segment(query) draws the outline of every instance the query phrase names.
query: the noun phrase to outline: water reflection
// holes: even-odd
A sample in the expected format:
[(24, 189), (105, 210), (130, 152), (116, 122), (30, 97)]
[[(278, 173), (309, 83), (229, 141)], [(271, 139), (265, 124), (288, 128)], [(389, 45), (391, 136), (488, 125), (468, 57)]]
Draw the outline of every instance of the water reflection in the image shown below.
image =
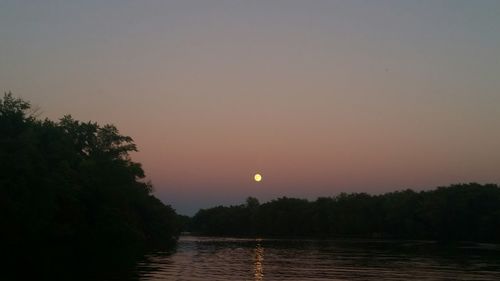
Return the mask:
[(264, 263), (264, 249), (261, 245), (260, 243), (260, 239), (256, 241), (258, 242), (254, 251), (254, 280), (257, 281), (262, 281), (264, 276), (263, 261)]
[(431, 242), (407, 241), (340, 240), (308, 240), (250, 239), (185, 236), (180, 239), (176, 252), (172, 254), (157, 254), (148, 256), (145, 261), (139, 264), (135, 273), (138, 280), (219, 281), (246, 280), (260, 281), (295, 280), (307, 281), (354, 280), (373, 280), (382, 281), (405, 280), (480, 280), (487, 281), (500, 280), (500, 245), (471, 243), (467, 244), (443, 245)]

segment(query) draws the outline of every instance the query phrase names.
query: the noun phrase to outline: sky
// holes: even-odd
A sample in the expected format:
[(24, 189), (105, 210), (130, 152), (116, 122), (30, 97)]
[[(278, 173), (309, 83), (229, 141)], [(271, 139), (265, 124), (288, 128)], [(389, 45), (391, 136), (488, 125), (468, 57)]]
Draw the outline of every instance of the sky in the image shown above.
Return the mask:
[[(341, 192), (365, 192), (375, 194), (409, 188), (420, 190), (461, 182), (500, 183), (500, 1), (429, 1), (402, 1), (251, 0), (107, 1), (50, 1), (0, 0), (0, 89), (28, 100), (42, 111), (42, 116), (55, 120), (68, 113), (80, 120), (116, 124), (121, 133), (133, 137), (140, 151), (131, 155), (134, 161), (141, 162), (148, 178), (155, 185), (155, 195), (182, 214), (193, 215), (198, 209), (223, 204), (241, 204), (249, 195), (265, 201), (284, 196), (314, 199), (319, 196), (333, 196)], [(257, 184), (252, 178), (259, 171), (264, 179)]]

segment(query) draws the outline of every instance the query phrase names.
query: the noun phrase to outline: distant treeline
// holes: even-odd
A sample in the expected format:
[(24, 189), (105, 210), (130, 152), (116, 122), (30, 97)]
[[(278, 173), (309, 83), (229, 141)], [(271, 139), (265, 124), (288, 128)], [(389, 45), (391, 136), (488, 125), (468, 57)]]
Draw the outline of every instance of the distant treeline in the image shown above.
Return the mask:
[[(112, 125), (101, 126), (91, 122), (80, 122), (69, 116), (63, 117), (60, 121), (40, 120), (27, 102), (6, 93), (0, 100), (0, 239), (3, 258), (15, 251), (27, 258), (37, 256), (37, 263), (41, 263), (52, 254), (57, 252), (64, 253), (74, 258), (76, 254), (86, 251), (91, 253), (112, 251), (115, 256), (141, 248), (167, 246), (176, 240), (179, 230), (174, 210), (153, 196), (151, 184), (143, 181), (144, 172), (139, 163), (131, 161), (128, 153), (137, 149), (131, 138), (123, 135)], [(38, 252), (43, 252), (43, 258), (39, 258)]]
[(319, 198), (313, 201), (285, 197), (262, 204), (257, 199), (249, 197), (244, 205), (226, 207), (222, 206), (200, 210), (189, 222), (189, 231), (210, 235), (248, 235), (294, 237), (318, 237), (323, 238), (346, 237), (420, 239), (429, 239), (446, 241), (461, 240), (486, 241), (500, 242), (500, 189), (498, 185), (470, 183), (438, 188), (434, 190), (417, 192), (410, 190), (399, 191), (378, 195), (371, 195), (364, 193), (341, 194), (334, 197)]

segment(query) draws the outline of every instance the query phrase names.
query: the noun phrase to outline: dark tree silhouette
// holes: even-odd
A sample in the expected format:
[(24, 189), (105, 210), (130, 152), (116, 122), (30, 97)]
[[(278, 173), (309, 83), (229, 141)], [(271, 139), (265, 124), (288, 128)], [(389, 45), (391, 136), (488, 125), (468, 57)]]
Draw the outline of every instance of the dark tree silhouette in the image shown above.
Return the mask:
[(0, 102), (0, 238), (7, 246), (3, 254), (28, 250), (31, 256), (35, 249), (49, 253), (58, 253), (109, 252), (126, 254), (147, 248), (171, 245), (177, 238), (179, 231), (174, 210), (165, 205), (152, 195), (152, 185), (144, 180), (144, 172), (140, 164), (132, 161), (128, 153), (137, 149), (131, 137), (121, 135), (114, 125), (101, 126), (95, 123), (78, 121), (67, 115), (58, 122), (39, 119), (29, 113), (30, 104), (7, 93)]
[(363, 193), (343, 194), (333, 197), (319, 198), (313, 201), (283, 197), (263, 204), (254, 203), (257, 199), (247, 199), (246, 204), (227, 207), (220, 206), (209, 209), (202, 209), (192, 218), (190, 226), (191, 231), (210, 235), (245, 235), (303, 237), (319, 237), (323, 238), (342, 237), (421, 239), (431, 239), (445, 241), (467, 240), (500, 242), (500, 190), (499, 185), (470, 183), (438, 188), (434, 190), (417, 192), (410, 190), (399, 191), (378, 195), (370, 195)]

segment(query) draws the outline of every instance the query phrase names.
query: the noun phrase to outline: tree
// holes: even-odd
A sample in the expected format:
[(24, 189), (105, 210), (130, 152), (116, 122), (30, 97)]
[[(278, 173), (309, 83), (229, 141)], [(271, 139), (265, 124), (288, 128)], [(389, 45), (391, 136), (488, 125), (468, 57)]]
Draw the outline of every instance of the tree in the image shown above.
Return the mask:
[[(0, 101), (0, 227), (0, 241), (9, 241), (8, 253), (23, 252), (25, 247), (32, 253), (35, 249), (55, 255), (73, 255), (70, 253), (96, 252), (128, 255), (149, 247), (169, 246), (175, 241), (179, 233), (175, 211), (152, 195), (152, 185), (144, 180), (145, 174), (140, 163), (132, 162), (129, 152), (138, 150), (131, 137), (121, 135), (118, 129), (112, 125), (101, 126), (92, 122), (82, 122), (75, 120), (69, 115), (63, 117), (60, 121), (40, 120), (29, 113), (31, 108), (29, 103), (6, 93)], [(22, 256), (35, 262), (38, 256)]]
[(500, 237), (500, 188), (493, 184), (482, 185), (474, 183), (438, 187), (434, 190), (417, 192), (410, 190), (399, 191), (378, 195), (371, 195), (364, 193), (342, 193), (336, 196), (319, 198), (315, 201), (283, 197), (260, 205), (257, 199), (249, 197), (243, 205), (226, 207), (222, 206), (198, 211), (192, 221), (192, 230), (203, 234), (220, 235), (236, 235), (320, 237), (347, 237), (419, 239), (432, 239), (445, 241), (462, 240), (487, 241), (499, 242)]

